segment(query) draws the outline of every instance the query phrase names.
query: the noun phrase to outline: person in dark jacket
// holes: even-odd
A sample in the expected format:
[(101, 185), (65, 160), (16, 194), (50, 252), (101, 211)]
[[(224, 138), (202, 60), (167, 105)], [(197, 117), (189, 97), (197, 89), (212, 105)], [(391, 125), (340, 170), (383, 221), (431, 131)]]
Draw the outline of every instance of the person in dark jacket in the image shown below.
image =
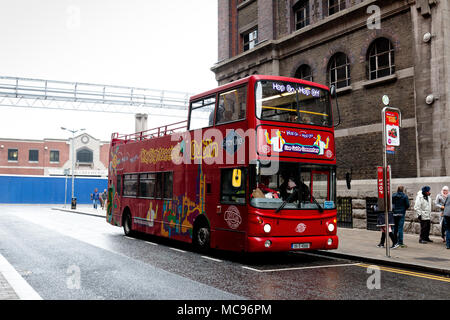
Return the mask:
[(391, 240), (392, 244), (390, 248), (393, 249), (398, 248), (395, 237), (392, 231), (392, 227), (394, 224), (394, 220), (392, 211), (388, 211), (388, 228), (386, 228), (385, 217), (385, 212), (381, 211), (379, 211), (378, 210), (378, 206), (376, 204), (373, 211), (378, 211), (378, 216), (377, 221), (377, 227), (380, 227), (380, 229), (382, 233), (380, 241), (377, 247), (382, 248), (380, 247), (384, 247), (386, 238), (386, 232), (387, 232)]
[(409, 209), (410, 205), (408, 197), (405, 193), (405, 189), (403, 186), (399, 186), (396, 193), (392, 197), (392, 201), (394, 221), (395, 225), (394, 226), (394, 236), (396, 240), (398, 246), (402, 247), (406, 247), (403, 242), (403, 231), (405, 218), (406, 210)]

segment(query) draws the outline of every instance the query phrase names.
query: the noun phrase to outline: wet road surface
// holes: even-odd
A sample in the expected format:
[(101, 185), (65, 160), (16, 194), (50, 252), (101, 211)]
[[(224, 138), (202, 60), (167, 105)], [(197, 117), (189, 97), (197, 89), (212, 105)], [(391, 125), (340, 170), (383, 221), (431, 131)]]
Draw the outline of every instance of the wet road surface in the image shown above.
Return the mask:
[(365, 264), (360, 262), (324, 256), (319, 252), (295, 252), (271, 254), (240, 254), (218, 251), (210, 251), (207, 255), (195, 252), (189, 244), (143, 235), (132, 238), (124, 236), (122, 229), (109, 225), (102, 218), (52, 210), (48, 207), (24, 206), (0, 206), (0, 252), (43, 299), (137, 299), (232, 300), (239, 299), (288, 300), (397, 299), (450, 299), (450, 279), (439, 276)]

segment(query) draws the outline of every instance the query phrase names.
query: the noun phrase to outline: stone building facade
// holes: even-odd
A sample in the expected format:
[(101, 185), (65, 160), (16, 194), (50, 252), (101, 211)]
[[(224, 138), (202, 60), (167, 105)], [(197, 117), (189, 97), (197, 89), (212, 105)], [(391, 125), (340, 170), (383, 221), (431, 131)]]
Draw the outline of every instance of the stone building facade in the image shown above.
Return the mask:
[(302, 78), (327, 85), (336, 84), (337, 88), (341, 123), (335, 128), (338, 169), (338, 179), (343, 179), (345, 173), (351, 168), (353, 181), (351, 190), (346, 190), (345, 184), (339, 183), (338, 195), (362, 199), (368, 196), (376, 196), (376, 167), (383, 164), (382, 129), (381, 111), (384, 106), (381, 99), (384, 94), (390, 97), (390, 106), (400, 108), (402, 115), (402, 126), (400, 130), (400, 145), (393, 155), (388, 155), (388, 163), (392, 166), (393, 190), (400, 184), (407, 186), (413, 201), (416, 192), (425, 183), (432, 184), (432, 196), (436, 195), (443, 185), (450, 185), (450, 18), (450, 2), (441, 0), (224, 0), (218, 0), (218, 61), (212, 68), (220, 85), (254, 74), (266, 74)]

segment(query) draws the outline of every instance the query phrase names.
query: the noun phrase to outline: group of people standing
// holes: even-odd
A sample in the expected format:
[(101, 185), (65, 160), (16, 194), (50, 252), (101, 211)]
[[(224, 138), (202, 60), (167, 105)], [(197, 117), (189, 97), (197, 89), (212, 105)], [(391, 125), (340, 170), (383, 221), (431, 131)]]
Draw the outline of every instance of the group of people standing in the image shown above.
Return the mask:
[(107, 191), (105, 188), (103, 193), (99, 193), (97, 188), (96, 187), (94, 191), (91, 195), (91, 199), (93, 202), (93, 208), (96, 209), (98, 208), (98, 204), (100, 203), (102, 209), (104, 209), (107, 201)]
[[(403, 230), (406, 211), (410, 206), (408, 197), (403, 186), (399, 186), (396, 193), (392, 195), (392, 212), (389, 212), (388, 222), (389, 226), (388, 231), (392, 244), (391, 248), (406, 247), (403, 241)], [(420, 223), (420, 232), (419, 243), (424, 244), (434, 241), (429, 238), (431, 225), (431, 213), (432, 209), (431, 190), (430, 186), (424, 186), (418, 191), (414, 205), (414, 210)], [(447, 249), (450, 249), (450, 197), (448, 197), (449, 190), (448, 186), (444, 186), (441, 191), (436, 197), (435, 204), (440, 211), (441, 236), (446, 244)], [(384, 213), (381, 213), (378, 218), (377, 226), (381, 227), (382, 235), (378, 247), (384, 247), (384, 243), (386, 235), (386, 228), (384, 220)]]

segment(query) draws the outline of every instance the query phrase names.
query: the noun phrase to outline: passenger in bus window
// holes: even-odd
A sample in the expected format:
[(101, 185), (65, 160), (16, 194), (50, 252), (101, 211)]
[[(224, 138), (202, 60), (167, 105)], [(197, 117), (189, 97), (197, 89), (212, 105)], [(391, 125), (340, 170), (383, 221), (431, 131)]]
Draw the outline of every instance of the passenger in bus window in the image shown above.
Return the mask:
[(289, 120), (287, 121), (294, 123), (298, 122), (298, 117), (296, 113), (294, 112), (290, 112), (289, 115)]
[(308, 115), (303, 115), (302, 118), (302, 123), (307, 124), (313, 124), (313, 123), (310, 116)]
[(294, 202), (292, 201), (298, 200), (298, 192), (296, 192), (297, 188), (297, 185), (292, 177), (286, 178), (288, 177), (282, 179), (285, 181), (280, 185), (280, 193), (283, 200), (285, 201), (289, 199), (290, 201), (288, 202)]
[(225, 110), (223, 104), (224, 103), (220, 103), (218, 107), (216, 121), (216, 123), (219, 123), (223, 122), (224, 114)]
[(267, 198), (274, 198), (278, 199), (280, 196), (279, 192), (269, 187), (270, 183), (270, 176), (263, 176), (265, 175), (261, 176), (261, 180), (258, 184), (258, 188), (264, 193), (264, 197)]

